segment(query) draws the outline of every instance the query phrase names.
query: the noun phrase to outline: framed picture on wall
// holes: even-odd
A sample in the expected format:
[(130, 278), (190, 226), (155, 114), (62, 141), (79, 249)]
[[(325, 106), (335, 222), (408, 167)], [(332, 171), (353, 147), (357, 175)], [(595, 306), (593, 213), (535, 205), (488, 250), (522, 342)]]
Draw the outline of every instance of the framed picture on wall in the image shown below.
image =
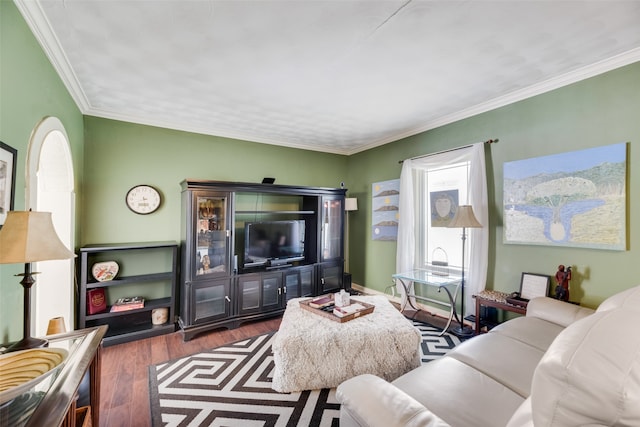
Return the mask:
[(0, 141), (0, 228), (4, 224), (8, 212), (13, 209), (14, 205), (15, 191), (16, 165), (17, 157), (17, 150)]
[(372, 184), (372, 239), (378, 241), (397, 241), (399, 217), (399, 209), (400, 179), (394, 179), (392, 180), (377, 182)]
[(627, 142), (504, 163), (504, 228), (503, 241), (507, 244), (521, 244), (575, 247), (623, 251), (627, 248), (627, 188)]

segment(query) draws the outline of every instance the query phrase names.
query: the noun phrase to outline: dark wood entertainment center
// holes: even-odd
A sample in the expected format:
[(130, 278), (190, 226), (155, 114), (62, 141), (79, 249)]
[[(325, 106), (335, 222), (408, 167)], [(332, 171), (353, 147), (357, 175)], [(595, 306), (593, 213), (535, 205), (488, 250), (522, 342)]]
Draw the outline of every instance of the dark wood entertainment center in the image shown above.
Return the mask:
[[(178, 322), (186, 342), (201, 332), (221, 327), (234, 328), (247, 321), (279, 315), (284, 311), (287, 301), (292, 298), (317, 295), (338, 290), (343, 286), (344, 201), (346, 189), (196, 180), (186, 179), (182, 184), (181, 259), (180, 288), (181, 309)], [(245, 257), (245, 225), (263, 222), (283, 223), (304, 222), (304, 241), (300, 241), (297, 250), (303, 245), (303, 254), (297, 252), (291, 256), (267, 255), (257, 261), (253, 258)]]

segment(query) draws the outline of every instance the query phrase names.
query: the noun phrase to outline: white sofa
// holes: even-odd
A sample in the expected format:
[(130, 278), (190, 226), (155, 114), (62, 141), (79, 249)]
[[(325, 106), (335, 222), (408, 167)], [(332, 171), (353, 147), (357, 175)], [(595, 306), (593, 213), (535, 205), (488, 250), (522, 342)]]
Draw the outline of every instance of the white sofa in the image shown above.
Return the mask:
[(443, 357), (413, 370), (390, 383), (372, 375), (362, 375), (343, 382), (337, 389), (337, 398), (341, 404), (340, 427), (361, 426), (379, 427), (410, 426), (497, 427), (552, 426), (640, 426), (640, 286), (617, 294), (604, 301), (596, 311), (548, 298), (537, 298), (529, 302), (526, 316), (516, 318), (499, 325), (490, 332), (467, 340)]

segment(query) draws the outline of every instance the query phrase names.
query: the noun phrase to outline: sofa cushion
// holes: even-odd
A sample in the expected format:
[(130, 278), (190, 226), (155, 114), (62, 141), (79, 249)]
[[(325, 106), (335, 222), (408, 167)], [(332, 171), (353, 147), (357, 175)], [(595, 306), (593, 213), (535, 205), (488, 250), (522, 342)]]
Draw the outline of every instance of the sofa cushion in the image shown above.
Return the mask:
[(597, 312), (606, 311), (617, 308), (622, 307), (634, 310), (640, 310), (640, 286), (637, 286), (616, 294), (608, 298), (599, 305)]
[(640, 335), (636, 329), (640, 321), (640, 310), (621, 308), (596, 313), (571, 325), (561, 332), (545, 354), (534, 373), (531, 396), (533, 419), (535, 426), (548, 426), (552, 425), (567, 426), (604, 425), (609, 426), (640, 426), (640, 349)]
[(529, 397), (533, 372), (545, 352), (521, 341), (499, 334), (490, 333), (478, 336), (464, 342), (448, 353), (448, 356), (456, 359), (476, 369), (506, 386), (524, 398)]
[(451, 357), (445, 356), (434, 361), (428, 363), (396, 379), (391, 383), (419, 402), (451, 426), (475, 427), (502, 426), (506, 425), (511, 416), (524, 400), (520, 395), (479, 371)]
[(539, 297), (531, 300), (527, 306), (526, 317), (533, 317), (542, 319), (565, 327), (581, 319), (593, 314), (594, 310), (592, 309), (573, 304), (547, 297)]
[(532, 411), (531, 404), (531, 396), (523, 402), (513, 415), (510, 420), (506, 427), (535, 427), (533, 423)]
[[(370, 427), (450, 427), (446, 423), (414, 399), (393, 385), (374, 375), (366, 374), (350, 379), (339, 385), (336, 392), (336, 397), (341, 404), (340, 425), (354, 425)], [(377, 405), (378, 402), (384, 402), (384, 406)], [(363, 389), (368, 391), (362, 394)]]
[(557, 336), (565, 327), (536, 317), (518, 317), (506, 322), (502, 323), (491, 330), (490, 333), (497, 333), (525, 343), (545, 352)]

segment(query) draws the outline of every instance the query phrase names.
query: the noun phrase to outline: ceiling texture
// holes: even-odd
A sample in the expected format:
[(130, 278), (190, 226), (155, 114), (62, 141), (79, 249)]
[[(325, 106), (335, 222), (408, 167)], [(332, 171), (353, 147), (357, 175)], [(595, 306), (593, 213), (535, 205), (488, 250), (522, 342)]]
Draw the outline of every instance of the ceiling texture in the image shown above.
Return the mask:
[(349, 155), (533, 96), (640, 60), (640, 1), (594, 0), (504, 0), (498, 1), (408, 0), (15, 0), (16, 4), (83, 114), (204, 134), (312, 150)]

